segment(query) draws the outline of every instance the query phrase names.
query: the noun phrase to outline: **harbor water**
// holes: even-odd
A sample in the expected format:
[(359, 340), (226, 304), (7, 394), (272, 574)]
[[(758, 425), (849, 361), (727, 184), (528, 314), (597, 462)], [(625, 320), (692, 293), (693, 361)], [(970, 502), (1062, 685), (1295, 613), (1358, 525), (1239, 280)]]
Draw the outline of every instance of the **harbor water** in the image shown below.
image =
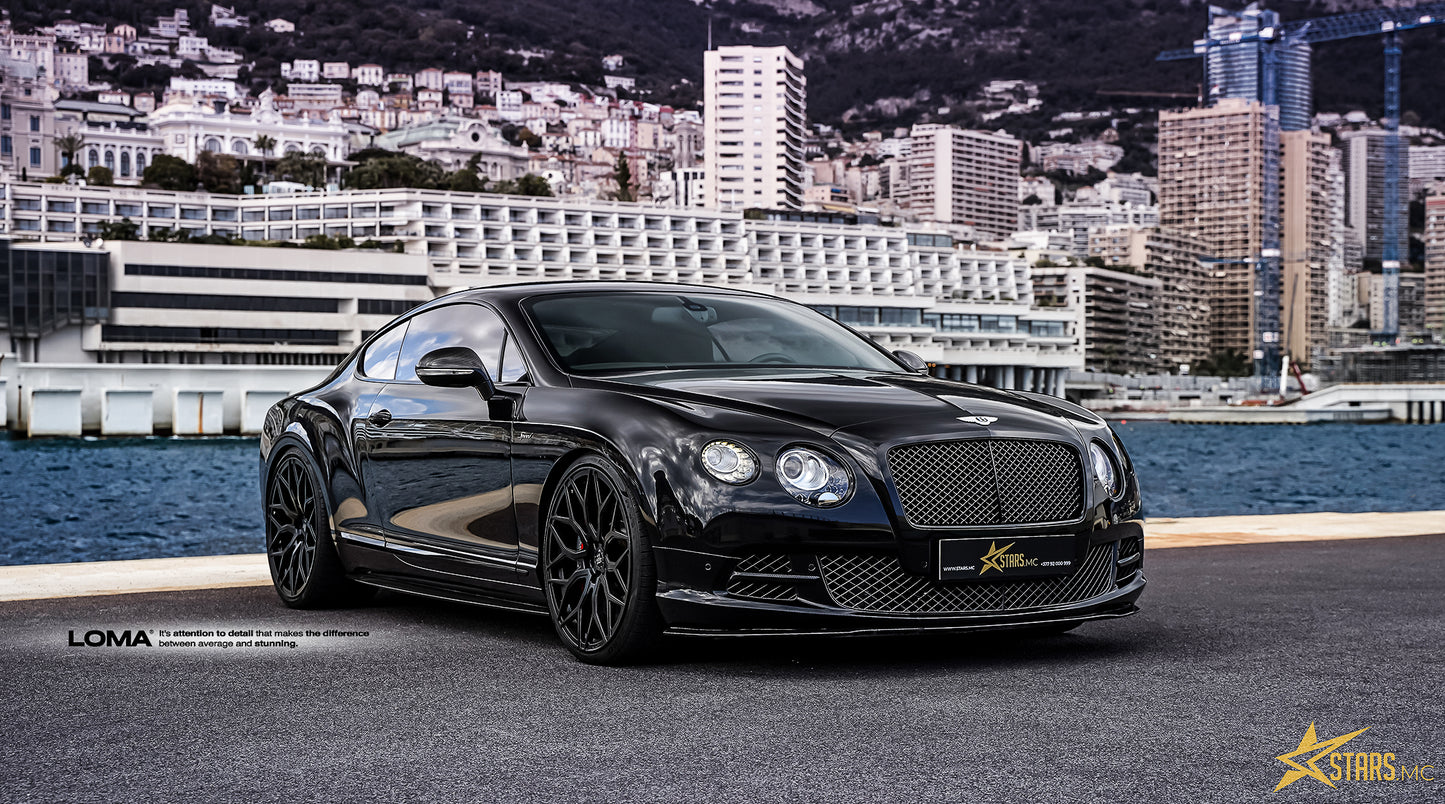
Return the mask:
[[(5, 525), (0, 541), (0, 565), (262, 552), (257, 440), (248, 438), (186, 439), (87, 439), (21, 440), (0, 436), (0, 517)], [(1131, 422), (1114, 425), (1136, 465), (1143, 489), (1146, 515), (1175, 517), (1313, 512), (1445, 510), (1445, 425), (1401, 425), (1224, 426)]]

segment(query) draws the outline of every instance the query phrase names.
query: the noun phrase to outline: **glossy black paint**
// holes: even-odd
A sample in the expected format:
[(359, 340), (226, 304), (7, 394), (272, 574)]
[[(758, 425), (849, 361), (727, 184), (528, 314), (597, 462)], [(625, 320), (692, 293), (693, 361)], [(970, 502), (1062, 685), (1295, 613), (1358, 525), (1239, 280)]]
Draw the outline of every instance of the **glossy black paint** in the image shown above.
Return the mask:
[[(261, 441), (262, 483), (285, 451), (297, 449), (320, 469), (337, 552), (351, 578), (416, 593), (544, 612), (538, 565), (539, 521), (559, 476), (578, 456), (599, 455), (616, 465), (639, 503), (643, 534), (653, 546), (658, 572), (658, 601), (669, 628), (681, 632), (770, 632), (1005, 627), (1121, 616), (1131, 613), (1145, 582), (1141, 572), (1109, 595), (1046, 611), (927, 617), (869, 615), (835, 607), (734, 599), (724, 592), (736, 561), (751, 552), (850, 550), (895, 554), (906, 572), (928, 577), (938, 538), (1061, 532), (1060, 525), (946, 529), (910, 527), (880, 456), (901, 443), (984, 437), (1061, 440), (1085, 455), (1090, 441), (1104, 445), (1124, 474), (1124, 490), (1113, 499), (1088, 470), (1085, 515), (1061, 529), (1075, 536), (1080, 559), (1092, 543), (1142, 535), (1138, 484), (1128, 454), (1101, 418), (1060, 399), (925, 377), (894, 356), (897, 372), (787, 369), (654, 371), (615, 378), (569, 376), (552, 361), (522, 302), (546, 294), (620, 290), (700, 294), (744, 294), (740, 291), (647, 283), (571, 283), (523, 284), (465, 291), (436, 300), (397, 320), (402, 323), (442, 306), (473, 304), (504, 321), (509, 364), (521, 358), (525, 376), (496, 378), (488, 400), (482, 389), (369, 378), (360, 370), (364, 345), (319, 386), (279, 402), (268, 414)], [(815, 509), (793, 499), (774, 478), (774, 456), (797, 444), (832, 454), (854, 477), (852, 494), (836, 508)], [(759, 456), (760, 476), (742, 487), (721, 483), (703, 471), (699, 457), (703, 445), (716, 438), (739, 440)], [(987, 428), (958, 421), (963, 416), (995, 417)], [(500, 354), (501, 344), (480, 344), (478, 352)]]

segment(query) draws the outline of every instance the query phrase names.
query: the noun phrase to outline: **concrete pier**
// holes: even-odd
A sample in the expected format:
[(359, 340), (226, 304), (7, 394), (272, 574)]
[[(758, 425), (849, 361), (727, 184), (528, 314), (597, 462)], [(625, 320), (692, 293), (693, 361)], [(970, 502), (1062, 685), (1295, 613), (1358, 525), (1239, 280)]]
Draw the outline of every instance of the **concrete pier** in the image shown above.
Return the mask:
[(102, 415), (101, 434), (111, 436), (148, 436), (154, 433), (152, 390), (147, 389), (107, 389), (102, 396)]
[[(189, 435), (254, 434), (260, 430), (267, 408), (287, 395), (315, 385), (330, 373), (330, 367), (290, 366), (139, 364), (37, 364), (0, 361), (0, 419), (12, 432), (33, 436), (98, 434), (109, 435), (175, 434)], [(143, 400), (148, 393), (149, 408)]]

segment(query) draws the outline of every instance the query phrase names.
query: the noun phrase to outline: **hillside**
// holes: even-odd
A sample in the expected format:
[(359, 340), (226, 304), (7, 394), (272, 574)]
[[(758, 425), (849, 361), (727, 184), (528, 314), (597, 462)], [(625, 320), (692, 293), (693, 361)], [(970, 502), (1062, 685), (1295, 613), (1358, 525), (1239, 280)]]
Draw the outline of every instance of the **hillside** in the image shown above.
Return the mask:
[[(1099, 92), (1197, 92), (1200, 72), (1196, 63), (1157, 64), (1153, 59), (1160, 48), (1185, 46), (1203, 31), (1208, 4), (1193, 0), (717, 0), (528, 0), (413, 0), (404, 4), (385, 0), (236, 0), (237, 10), (258, 21), (280, 16), (297, 23), (297, 35), (277, 35), (258, 29), (207, 31), (208, 3), (185, 0), (74, 0), (65, 9), (47, 0), (11, 0), (12, 17), (21, 29), (63, 18), (148, 25), (156, 15), (183, 6), (215, 44), (239, 47), (258, 60), (255, 79), (273, 78), (280, 61), (298, 57), (380, 63), (398, 71), (440, 65), (462, 69), (499, 69), (510, 78), (545, 78), (600, 83), (602, 55), (620, 53), (649, 99), (686, 107), (698, 102), (701, 59), (711, 25), (714, 43), (788, 44), (807, 60), (810, 120), (858, 127), (909, 123), (920, 118), (973, 123), (961, 102), (989, 79), (1024, 78), (1040, 82), (1047, 111), (1180, 102), (1136, 96), (1103, 95)], [(1315, 57), (1316, 102), (1321, 111), (1379, 110), (1382, 79), (1379, 43), (1366, 40), (1320, 46)], [(1424, 122), (1445, 128), (1445, 84), (1431, 79), (1445, 71), (1445, 34), (1427, 30), (1406, 35), (1403, 103)], [(1270, 4), (1288, 19), (1307, 18), (1373, 2), (1290, 2)]]

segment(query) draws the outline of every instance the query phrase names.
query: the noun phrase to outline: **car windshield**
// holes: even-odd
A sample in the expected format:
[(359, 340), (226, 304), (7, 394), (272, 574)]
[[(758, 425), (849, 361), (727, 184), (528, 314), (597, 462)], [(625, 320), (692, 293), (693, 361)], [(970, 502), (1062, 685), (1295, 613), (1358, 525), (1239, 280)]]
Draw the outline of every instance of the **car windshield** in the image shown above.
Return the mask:
[(566, 371), (579, 374), (622, 373), (660, 369), (738, 367), (782, 367), (850, 369), (891, 372), (904, 371), (887, 354), (843, 326), (812, 310), (782, 301), (760, 297), (654, 292), (598, 292), (539, 297), (525, 305), (548, 347)]

